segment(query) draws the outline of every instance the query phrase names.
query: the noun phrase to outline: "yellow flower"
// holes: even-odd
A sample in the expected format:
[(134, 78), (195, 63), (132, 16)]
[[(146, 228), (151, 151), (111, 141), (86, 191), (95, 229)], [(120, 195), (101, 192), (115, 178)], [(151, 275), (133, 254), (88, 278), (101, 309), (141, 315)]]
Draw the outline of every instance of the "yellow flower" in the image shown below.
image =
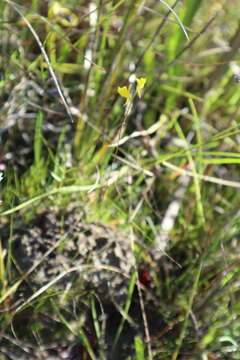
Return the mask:
[(147, 80), (146, 78), (138, 78), (136, 79), (137, 83), (137, 87), (136, 90), (139, 97), (140, 99), (141, 97), (141, 91), (144, 87)]
[(120, 95), (125, 98), (126, 98), (126, 104), (127, 104), (131, 101), (132, 95), (130, 91), (131, 89), (131, 84), (128, 88), (127, 86), (122, 87), (118, 87), (117, 92), (118, 90), (119, 95)]
[[(131, 92), (131, 87), (132, 85), (122, 87), (118, 87), (117, 91), (122, 97), (126, 98), (126, 104), (127, 106), (130, 102), (133, 96)], [(141, 77), (143, 78), (136, 78), (137, 86), (136, 85), (136, 90), (135, 95), (137, 92), (138, 97), (141, 98), (142, 93), (142, 89), (143, 89), (147, 80), (148, 79)]]

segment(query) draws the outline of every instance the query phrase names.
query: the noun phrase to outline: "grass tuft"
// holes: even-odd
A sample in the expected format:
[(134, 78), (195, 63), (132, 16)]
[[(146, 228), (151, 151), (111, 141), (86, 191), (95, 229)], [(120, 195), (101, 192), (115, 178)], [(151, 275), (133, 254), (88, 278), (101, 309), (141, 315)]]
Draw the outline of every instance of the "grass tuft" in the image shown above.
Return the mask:
[[(163, 1), (117, 0), (21, 1), (3, 0), (0, 4), (1, 23), (0, 90), (0, 266), (0, 358), (50, 358), (138, 360), (150, 359), (239, 359), (239, 255), (239, 132), (240, 69), (238, 56), (240, 31), (237, 1), (233, 0), (226, 6), (225, 1)], [(59, 255), (62, 260), (62, 270), (56, 273), (47, 266)], [(103, 280), (97, 289), (93, 282), (99, 277), (108, 275), (107, 288)], [(36, 287), (35, 277), (46, 276)], [(94, 242), (92, 248), (84, 247), (90, 240)], [(104, 253), (111, 243), (110, 253)], [(109, 290), (115, 285), (115, 295)], [(19, 324), (27, 324), (23, 330)]]

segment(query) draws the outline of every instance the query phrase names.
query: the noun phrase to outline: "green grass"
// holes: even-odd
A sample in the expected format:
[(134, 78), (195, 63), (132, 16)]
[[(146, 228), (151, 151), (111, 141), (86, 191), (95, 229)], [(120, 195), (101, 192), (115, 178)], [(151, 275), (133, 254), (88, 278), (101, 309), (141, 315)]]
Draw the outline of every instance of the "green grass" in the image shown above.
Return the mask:
[[(81, 204), (88, 222), (100, 221), (120, 227), (137, 235), (141, 243), (134, 245), (137, 267), (144, 263), (152, 279), (149, 291), (141, 289), (135, 273), (131, 277), (127, 301), (119, 311), (120, 319), (111, 343), (121, 350), (131, 325), (135, 298), (140, 298), (141, 332), (132, 336), (128, 356), (122, 355), (122, 359), (240, 359), (239, 294), (239, 186), (239, 118), (240, 84), (234, 80), (233, 67), (239, 65), (238, 53), (240, 28), (236, 0), (229, 6), (223, 1), (175, 1), (97, 0), (93, 2), (73, 0), (54, 2), (35, 0), (31, 2), (3, 0), (0, 5), (1, 22), (0, 87), (1, 108), (0, 113), (1, 142), (0, 167), (3, 174), (0, 197), (0, 225), (10, 224), (7, 244), (0, 237), (0, 344), (6, 342), (6, 336), (14, 337), (14, 321), (32, 311), (33, 321), (19, 339), (24, 343), (41, 344), (45, 318), (52, 316), (54, 337), (58, 340), (70, 333), (75, 342), (81, 342), (82, 359), (106, 359), (104, 320), (99, 314), (101, 300), (85, 293), (85, 288), (70, 289), (62, 303), (62, 294), (51, 285), (24, 299), (25, 306), (19, 305), (19, 290), (26, 279), (20, 273), (16, 275), (11, 238), (17, 226), (37, 217), (39, 213), (49, 208), (62, 209), (73, 203)], [(178, 196), (179, 206), (167, 235), (168, 244), (160, 260), (153, 259), (146, 254), (156, 246), (168, 210)], [(92, 328), (85, 324), (71, 302), (75, 297), (77, 306), (87, 308), (91, 315)], [(117, 89), (129, 85), (133, 95), (127, 108)], [(135, 94), (135, 78), (147, 78), (141, 98)], [(158, 333), (154, 332), (152, 316), (158, 326)], [(183, 186), (184, 175), (189, 181)], [(13, 118), (14, 125), (7, 128)]]

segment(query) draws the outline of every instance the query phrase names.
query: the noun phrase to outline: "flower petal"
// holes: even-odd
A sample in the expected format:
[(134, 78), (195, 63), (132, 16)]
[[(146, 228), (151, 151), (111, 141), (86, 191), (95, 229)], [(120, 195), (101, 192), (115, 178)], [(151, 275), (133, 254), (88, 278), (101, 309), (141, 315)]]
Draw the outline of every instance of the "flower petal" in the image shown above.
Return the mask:
[(130, 85), (129, 87), (123, 86), (125, 87), (118, 87), (117, 92), (118, 90), (118, 92), (122, 97), (126, 98), (126, 102), (127, 104), (130, 100), (132, 96), (130, 90)]
[(136, 79), (137, 83), (137, 88), (136, 90), (139, 97), (140, 99), (141, 95), (141, 91), (144, 87), (147, 80), (146, 78), (138, 78)]

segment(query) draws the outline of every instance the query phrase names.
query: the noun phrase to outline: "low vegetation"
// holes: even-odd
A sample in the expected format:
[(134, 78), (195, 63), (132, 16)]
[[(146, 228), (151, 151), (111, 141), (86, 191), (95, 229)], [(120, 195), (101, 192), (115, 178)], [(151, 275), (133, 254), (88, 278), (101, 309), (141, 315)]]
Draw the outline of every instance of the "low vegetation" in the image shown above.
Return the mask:
[[(240, 31), (238, 1), (170, 0), (96, 0), (90, 1), (2, 0), (0, 4), (1, 23), (0, 86), (1, 107), (0, 112), (0, 307), (0, 359), (140, 359), (199, 359), (204, 360), (240, 359), (239, 241), (239, 170), (240, 68), (239, 63)], [(70, 277), (68, 271), (37, 285), (31, 282), (33, 269), (21, 268), (16, 238), (22, 241), (26, 229), (37, 242), (43, 228), (42, 216), (57, 219), (58, 227), (43, 236), (43, 242), (49, 234), (62, 234), (66, 243), (73, 230), (66, 224), (73, 209), (79, 213), (81, 224), (105, 226), (101, 239), (118, 231), (126, 239), (134, 257), (132, 268), (127, 274), (125, 298), (118, 302), (101, 288), (101, 282), (96, 286), (85, 286), (81, 272)], [(64, 244), (55, 247), (59, 260), (64, 252)], [(105, 265), (105, 271), (118, 273), (110, 264)], [(36, 257), (40, 263), (47, 262), (38, 253)]]

